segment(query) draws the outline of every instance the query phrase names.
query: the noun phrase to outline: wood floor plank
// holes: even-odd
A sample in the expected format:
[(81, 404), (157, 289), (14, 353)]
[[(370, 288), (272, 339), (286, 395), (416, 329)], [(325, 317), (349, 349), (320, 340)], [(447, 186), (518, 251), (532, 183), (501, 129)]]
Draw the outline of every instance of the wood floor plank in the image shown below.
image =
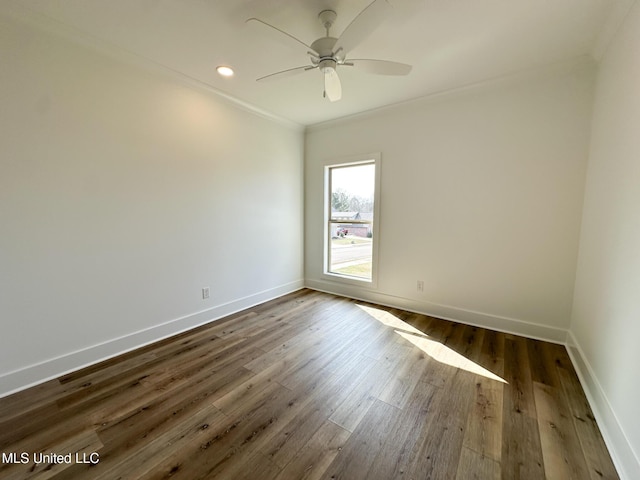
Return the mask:
[(349, 438), (344, 447), (335, 458), (321, 478), (335, 480), (353, 480), (366, 479), (369, 470), (376, 457), (381, 450), (386, 440), (386, 433), (397, 418), (399, 410), (395, 407), (378, 400), (376, 400), (356, 429)]
[(173, 428), (165, 431), (161, 435), (155, 436), (131, 449), (124, 458), (101, 454), (101, 461), (96, 465), (88, 466), (76, 464), (74, 469), (67, 470), (74, 475), (59, 477), (62, 478), (91, 478), (97, 480), (104, 480), (118, 478), (143, 478), (158, 465), (170, 458), (178, 452), (186, 452), (193, 444), (198, 445), (207, 434), (209, 426), (224, 421), (224, 414), (214, 407), (209, 405), (178, 422)]
[(169, 363), (174, 367), (166, 370), (170, 376), (172, 371), (179, 370), (183, 363), (189, 363), (199, 359), (202, 362), (213, 357), (222, 350), (232, 347), (237, 340), (224, 340), (217, 337), (206, 336), (197, 342), (189, 343), (183, 340), (180, 347), (166, 351), (166, 345), (161, 354), (157, 354), (147, 361), (141, 362), (131, 368), (126, 369), (99, 381), (85, 380), (80, 377), (77, 381), (65, 384), (65, 395), (56, 402), (61, 409), (71, 408), (81, 402), (86, 405), (90, 401), (97, 403), (102, 403), (112, 398), (121, 396), (122, 391), (128, 395), (144, 389), (146, 384), (155, 381), (162, 381), (163, 369), (161, 365)]
[(125, 375), (132, 370), (134, 376), (154, 365), (164, 361), (169, 357), (186, 353), (203, 345), (207, 345), (211, 342), (220, 342), (219, 337), (205, 329), (197, 329), (191, 336), (184, 332), (172, 339), (168, 339), (158, 342), (156, 348), (148, 346), (142, 348), (68, 374), (61, 377), (60, 382), (64, 387), (66, 393), (71, 393), (77, 390), (86, 392), (96, 388), (96, 384), (102, 385), (117, 381), (120, 375)]
[(112, 422), (100, 425), (97, 430), (105, 445), (109, 445), (108, 455), (125, 455), (127, 449), (144, 442), (171, 429), (184, 418), (188, 416), (209, 404), (218, 392), (238, 387), (246, 379), (252, 377), (253, 373), (243, 369), (228, 371), (211, 382), (203, 381), (201, 385), (183, 394), (172, 391), (159, 396), (147, 404), (134, 410)]
[(353, 362), (352, 367), (348, 371), (319, 378), (314, 385), (309, 384), (306, 389), (317, 392), (316, 394), (301, 402), (298, 406), (287, 411), (292, 416), (282, 418), (282, 428), (274, 431), (273, 435), (264, 439), (263, 446), (258, 447), (273, 461), (283, 467), (297, 455), (302, 446), (306, 444), (320, 426), (324, 423), (351, 394), (357, 387), (362, 379), (366, 377), (373, 370), (373, 366), (365, 356)]
[(483, 458), (487, 458), (500, 463), (502, 451), (503, 399), (504, 384), (496, 380), (480, 376), (476, 376), (474, 395), (471, 408), (467, 420), (463, 445), (464, 447), (475, 452)]
[(484, 336), (481, 354), (479, 362), (482, 367), (502, 378), (504, 377), (504, 350), (505, 334), (500, 332), (486, 330)]
[(365, 302), (304, 289), (219, 320), (0, 399), (0, 452), (99, 454), (99, 463), (47, 464), (11, 463), (8, 455), (0, 465), (0, 478), (72, 480), (79, 479), (284, 479), (486, 479), (619, 478), (564, 347)]
[(282, 470), (276, 465), (266, 456), (259, 451), (251, 451), (243, 458), (236, 458), (236, 461), (224, 469), (220, 475), (216, 475), (212, 477), (203, 477), (206, 478), (226, 478), (236, 480), (253, 480), (263, 478), (276, 478)]
[(400, 408), (404, 408), (410, 398), (413, 391), (418, 384), (430, 362), (428, 356), (418, 348), (412, 348), (398, 364), (393, 373), (377, 397), (381, 400), (389, 404)]
[(540, 440), (540, 436), (536, 416), (535, 402), (531, 377), (530, 362), (527, 347), (527, 341), (522, 338), (509, 335), (505, 342), (505, 371), (504, 378), (507, 383), (503, 391), (503, 422), (501, 462), (502, 466), (502, 479), (507, 480), (515, 479), (528, 480), (533, 480), (545, 478), (545, 473)]
[(558, 369), (561, 384), (566, 396), (568, 408), (578, 436), (582, 451), (585, 457), (589, 473), (589, 478), (593, 480), (612, 480), (618, 477), (592, 411), (582, 390), (576, 373), (563, 366)]
[[(290, 389), (295, 389), (304, 384), (307, 378), (330, 371), (324, 368), (332, 361), (333, 356), (340, 357), (344, 352), (349, 358), (353, 358), (358, 353), (357, 349), (351, 349), (352, 343), (344, 340), (350, 336), (348, 325), (343, 325), (337, 328), (343, 329), (343, 333), (334, 337), (325, 337), (307, 349), (304, 356), (296, 362), (281, 371), (277, 378), (280, 383)], [(348, 323), (348, 319), (345, 319), (345, 323)]]
[(532, 381), (554, 387), (559, 387), (559, 378), (556, 368), (557, 364), (561, 363), (562, 353), (566, 356), (566, 351), (563, 347), (546, 342), (532, 340), (528, 340), (528, 351), (530, 358), (530, 368)]
[(10, 396), (0, 399), (0, 426), (7, 425), (11, 421), (17, 418), (24, 418), (28, 416), (44, 416), (47, 410), (51, 408), (51, 399), (56, 398), (61, 394), (62, 388), (58, 380), (51, 380), (14, 394)]
[[(145, 388), (131, 392), (105, 404), (104, 408), (97, 407), (91, 416), (93, 423), (102, 426), (110, 424), (138, 409), (147, 408), (156, 400), (167, 395), (177, 395), (186, 388), (190, 392), (200, 391), (199, 386), (203, 383), (211, 385), (215, 384), (217, 389), (208, 395), (213, 402), (219, 396), (224, 394), (225, 388), (230, 388), (234, 381), (241, 377), (246, 377), (249, 372), (238, 364), (245, 363), (259, 355), (259, 351), (252, 349), (235, 349), (226, 351), (224, 357), (220, 362), (215, 362), (217, 355), (207, 357), (182, 366), (174, 372), (170, 370), (157, 375), (151, 375), (141, 382)], [(233, 378), (229, 378), (228, 372), (236, 372)]]
[(390, 379), (396, 374), (396, 370), (403, 360), (403, 356), (408, 354), (412, 351), (411, 347), (404, 344), (394, 336), (390, 335), (386, 346), (384, 358), (376, 362), (372, 362), (373, 368), (360, 381), (341, 405), (331, 415), (330, 420), (348, 430), (353, 431), (357, 428), (361, 420), (367, 415), (368, 411), (377, 400)]
[[(210, 403), (232, 390), (249, 378), (254, 376), (253, 372), (244, 369), (242, 365), (255, 354), (255, 350), (227, 350), (227, 356), (212, 364), (207, 369), (199, 369), (190, 375), (179, 371), (174, 372), (176, 381), (167, 385), (154, 386), (144, 397), (139, 398), (124, 407), (118, 401), (116, 405), (121, 407), (121, 411), (107, 417), (102, 414), (97, 426), (104, 443), (126, 439), (128, 444), (133, 441), (133, 435), (148, 436), (154, 429), (163, 428), (167, 420), (174, 421), (182, 415), (206, 401)], [(171, 412), (171, 416), (167, 417), (167, 412)]]
[(342, 350), (331, 355), (328, 362), (323, 368), (328, 372), (333, 372), (341, 370), (355, 358), (363, 356), (368, 349), (374, 344), (378, 342), (384, 343), (383, 338), (386, 332), (385, 329), (370, 321), (367, 328), (361, 328), (358, 333), (350, 338), (344, 338), (341, 336), (343, 342), (347, 348), (342, 349)]
[[(504, 387), (504, 334), (491, 331), (485, 331), (478, 361), (480, 366), (495, 375), (497, 379), (480, 375), (476, 376), (474, 398), (467, 422), (463, 444), (466, 449), (478, 454), (483, 461), (479, 463), (471, 463), (463, 468), (459, 468), (458, 477), (464, 472), (475, 475), (479, 472), (483, 472), (487, 465), (491, 468), (492, 463), (484, 464), (484, 458), (500, 463), (502, 451), (503, 407)], [(474, 457), (468, 450), (464, 457), (464, 461)], [(477, 469), (470, 468), (477, 465)]]
[(537, 417), (540, 433), (541, 444), (546, 478), (550, 480), (576, 480), (588, 478), (586, 463), (564, 396), (563, 390), (534, 381), (534, 392), (537, 410)]
[(416, 386), (407, 405), (403, 408), (398, 419), (390, 428), (386, 436), (385, 443), (376, 456), (367, 474), (367, 480), (386, 480), (396, 478), (406, 478), (407, 469), (414, 459), (425, 435), (429, 434), (430, 418), (434, 415), (436, 403), (433, 399), (442, 399), (443, 391), (429, 383), (421, 381)]
[(426, 430), (422, 436), (417, 455), (412, 460), (407, 469), (410, 478), (455, 478), (463, 445), (466, 422), (473, 397), (468, 393), (473, 389), (475, 375), (459, 369), (450, 376), (444, 387), (440, 389), (431, 407), (433, 412), (429, 419)]
[(500, 480), (501, 476), (501, 471), (499, 462), (473, 450), (463, 446), (455, 479), (458, 480)]
[[(272, 430), (278, 428), (280, 417), (286, 416), (286, 411), (294, 407), (298, 401), (298, 394), (290, 391), (284, 387), (280, 386), (271, 392), (271, 396), (261, 398), (260, 403), (252, 406), (252, 410), (245, 410), (217, 425), (210, 425), (207, 434), (199, 442), (191, 444), (184, 452), (175, 452), (175, 462), (180, 462), (180, 469), (176, 472), (175, 467), (179, 463), (164, 462), (160, 471), (163, 475), (159, 478), (169, 478), (192, 480), (220, 477), (224, 479), (227, 471), (241, 471), (244, 463), (253, 453), (257, 453), (261, 438), (270, 434)], [(252, 469), (251, 464), (247, 468)]]
[[(281, 370), (294, 367), (301, 362), (308, 360), (308, 356), (302, 355), (303, 352), (313, 351), (314, 347), (322, 343), (323, 339), (329, 338), (340, 333), (341, 325), (347, 320), (343, 311), (338, 308), (347, 306), (345, 305), (333, 305), (322, 314), (317, 317), (319, 322), (333, 311), (340, 319), (334, 322), (326, 328), (321, 329), (317, 334), (309, 334), (309, 330), (303, 330), (285, 342), (279, 341), (277, 347), (267, 351), (263, 356), (245, 365), (249, 369), (257, 373), (261, 370), (266, 368), (270, 368), (277, 362), (281, 363)], [(265, 346), (261, 347), (266, 350)]]
[(311, 402), (292, 419), (268, 444), (264, 449), (265, 455), (274, 463), (283, 469), (296, 456), (301, 449), (314, 435), (328, 419), (327, 411), (321, 405), (316, 402)]
[(435, 386), (442, 388), (456, 372), (458, 368), (455, 363), (443, 361), (445, 359), (450, 359), (455, 356), (452, 349), (449, 344), (454, 346), (460, 344), (464, 331), (464, 326), (450, 322), (443, 323), (445, 329), (437, 335), (428, 334), (430, 335), (423, 340), (419, 338), (415, 341), (423, 343), (423, 348), (427, 351), (429, 356), (441, 359), (430, 364), (423, 377), (423, 381), (431, 383)]
[(268, 398), (273, 392), (273, 390), (282, 388), (281, 385), (272, 379), (274, 372), (270, 369), (266, 369), (258, 374), (252, 376), (246, 381), (222, 397), (214, 401), (213, 404), (228, 416), (232, 416), (236, 412), (250, 409), (254, 405), (259, 404), (264, 398)]
[(302, 480), (318, 480), (328, 468), (335, 458), (344, 447), (351, 434), (352, 433), (329, 421), (325, 421), (309, 440), (286, 465), (281, 471), (275, 480), (289, 480), (293, 479)]

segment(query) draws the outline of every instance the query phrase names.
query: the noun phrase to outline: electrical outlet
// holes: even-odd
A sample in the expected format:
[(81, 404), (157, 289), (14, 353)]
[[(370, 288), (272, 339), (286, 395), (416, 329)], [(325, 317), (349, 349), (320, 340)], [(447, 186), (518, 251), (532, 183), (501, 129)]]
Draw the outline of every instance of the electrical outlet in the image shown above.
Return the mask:
[(423, 293), (424, 291), (424, 281), (420, 280), (418, 280), (417, 283), (417, 291)]
[(206, 299), (210, 298), (210, 287), (206, 287), (202, 288), (202, 299)]

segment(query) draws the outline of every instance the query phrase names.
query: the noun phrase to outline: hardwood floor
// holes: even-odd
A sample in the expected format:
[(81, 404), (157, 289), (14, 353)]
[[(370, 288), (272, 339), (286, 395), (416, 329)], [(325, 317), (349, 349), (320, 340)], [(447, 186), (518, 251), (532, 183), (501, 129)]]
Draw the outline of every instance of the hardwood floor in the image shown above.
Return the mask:
[[(0, 451), (4, 453), (0, 476), (4, 479), (201, 479), (410, 479), (611, 479), (618, 478), (593, 416), (564, 347), (311, 291), (306, 289), (0, 400)], [(26, 463), (8, 463), (10, 452), (19, 462), (24, 451)], [(51, 453), (72, 457), (51, 458)]]

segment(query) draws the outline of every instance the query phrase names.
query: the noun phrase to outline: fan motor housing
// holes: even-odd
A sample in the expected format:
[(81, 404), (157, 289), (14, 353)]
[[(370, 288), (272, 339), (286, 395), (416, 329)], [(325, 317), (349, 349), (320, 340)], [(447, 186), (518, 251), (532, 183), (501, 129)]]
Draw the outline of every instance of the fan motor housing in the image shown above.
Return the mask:
[(333, 37), (322, 37), (313, 42), (311, 45), (312, 50), (318, 53), (318, 54), (321, 59), (325, 58), (329, 58), (333, 57), (333, 48), (337, 41), (337, 39)]

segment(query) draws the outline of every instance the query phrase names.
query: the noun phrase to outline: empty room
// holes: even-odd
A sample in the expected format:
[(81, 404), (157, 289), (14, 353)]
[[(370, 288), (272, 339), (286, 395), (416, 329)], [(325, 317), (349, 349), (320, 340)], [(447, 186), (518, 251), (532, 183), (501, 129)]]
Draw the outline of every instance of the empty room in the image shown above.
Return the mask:
[(0, 479), (457, 479), (640, 479), (640, 348), (640, 132), (640, 0), (273, 0), (2, 0), (0, 12)]

